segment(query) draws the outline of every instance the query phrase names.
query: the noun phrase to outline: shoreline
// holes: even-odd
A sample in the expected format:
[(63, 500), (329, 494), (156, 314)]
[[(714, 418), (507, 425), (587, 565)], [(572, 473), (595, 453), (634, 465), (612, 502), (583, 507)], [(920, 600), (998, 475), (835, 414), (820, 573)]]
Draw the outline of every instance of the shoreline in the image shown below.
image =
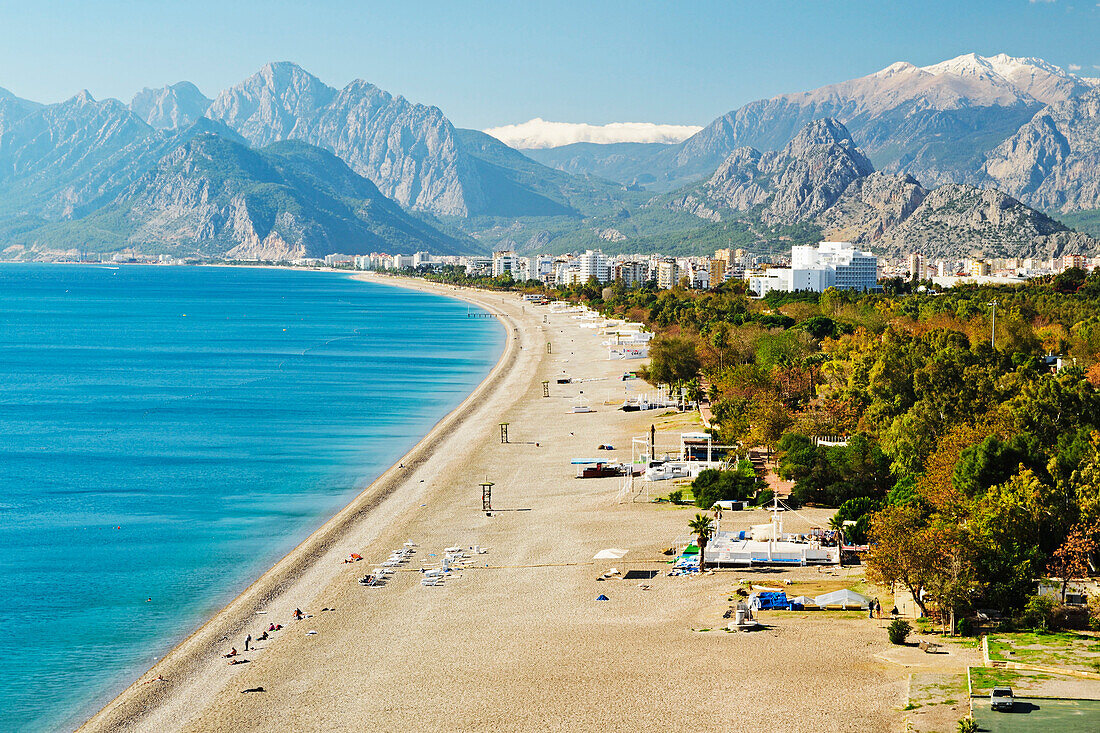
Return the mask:
[[(720, 730), (747, 720), (768, 720), (774, 730), (901, 730), (910, 672), (957, 670), (968, 661), (964, 650), (936, 659), (888, 644), (884, 619), (766, 611), (759, 633), (726, 633), (736, 589), (751, 583), (790, 584), (789, 593), (812, 595), (858, 583), (862, 568), (743, 568), (681, 577), (670, 574), (670, 551), (686, 542), (687, 526), (697, 507), (652, 503), (675, 487), (614, 477), (579, 480), (577, 463), (636, 460), (632, 446), (656, 429), (661, 451), (700, 426), (698, 413), (621, 411), (617, 406), (648, 386), (622, 377), (629, 364), (611, 359), (597, 332), (566, 313), (531, 306), (510, 294), (380, 277), (381, 282), (473, 300), (510, 323), (509, 355), (464, 412), (445, 424), (455, 426), (398, 477), (393, 491), (363, 505), (358, 519), (333, 526), (329, 547), (298, 575), (289, 576), (260, 617), (238, 608), (238, 626), (207, 624), (220, 632), (173, 655), (194, 663), (163, 667), (167, 682), (134, 686), (83, 729), (217, 733), (224, 731), (315, 730), (515, 731), (536, 729), (602, 731)], [(411, 540), (417, 552), (380, 587), (366, 588), (355, 582), (390, 552)], [(284, 630), (250, 650), (247, 664), (229, 667), (219, 655), (272, 620), (285, 624)], [(789, 531), (804, 532), (827, 523), (832, 511), (810, 508), (784, 518)], [(428, 569), (440, 570), (443, 556), (460, 548), (470, 551), (437, 587), (422, 582)], [(754, 509), (728, 514), (729, 529), (769, 522), (767, 510)], [(492, 482), (492, 511), (484, 511), (479, 482)], [(594, 558), (604, 548), (620, 548), (625, 556), (611, 562)], [(363, 554), (363, 565), (340, 564), (349, 551)], [(501, 440), (500, 422), (510, 423), (510, 441)], [(296, 606), (308, 614), (305, 621), (289, 620)], [(703, 673), (707, 694), (698, 694)]]
[[(471, 303), (491, 313), (505, 329), (505, 343), (500, 357), (486, 376), (460, 404), (440, 419), (408, 452), (371, 482), (347, 504), (172, 649), (120, 693), (78, 727), (79, 731), (110, 730), (140, 726), (149, 716), (166, 717), (175, 725), (183, 722), (164, 708), (188, 708), (194, 683), (186, 680), (204, 677), (195, 673), (211, 664), (209, 649), (224, 638), (242, 634), (249, 623), (255, 623), (256, 610), (277, 605), (306, 581), (316, 589), (336, 576), (342, 567), (334, 564), (321, 581), (310, 574), (324, 566), (324, 561), (354, 524), (380, 519), (378, 515), (386, 501), (394, 497), (412, 470), (430, 460), (446, 431), (459, 427), (468, 419), (466, 414), (516, 365), (516, 324), (489, 300), (495, 293), (396, 277), (381, 278), (365, 273), (349, 272), (350, 279), (420, 291)], [(299, 595), (290, 606), (307, 605)], [(220, 670), (223, 661), (217, 657), (213, 662)]]

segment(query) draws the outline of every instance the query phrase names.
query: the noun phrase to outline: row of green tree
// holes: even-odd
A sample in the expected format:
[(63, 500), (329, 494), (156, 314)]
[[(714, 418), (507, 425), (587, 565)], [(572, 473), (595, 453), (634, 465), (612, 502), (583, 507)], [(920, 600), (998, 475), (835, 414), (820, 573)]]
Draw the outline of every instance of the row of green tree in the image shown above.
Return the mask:
[[(1019, 612), (1043, 575), (1079, 575), (1087, 571), (1100, 539), (1100, 283), (1100, 277), (1071, 271), (1015, 288), (963, 287), (941, 293), (921, 292), (900, 284), (879, 295), (830, 290), (823, 294), (777, 293), (757, 301), (736, 287), (707, 292), (610, 288), (588, 301), (608, 314), (643, 320), (660, 333), (651, 346), (650, 379), (706, 385), (723, 441), (776, 450), (778, 473), (794, 482), (792, 502), (839, 508), (833, 522), (852, 543), (872, 542), (867, 560), (871, 577), (908, 589), (925, 612), (949, 615), (979, 606)], [(845, 436), (840, 445), (818, 444), (821, 436)], [(708, 507), (713, 493), (697, 493), (697, 506)], [(991, 302), (998, 301), (995, 332)], [(746, 494), (729, 488), (722, 497)]]

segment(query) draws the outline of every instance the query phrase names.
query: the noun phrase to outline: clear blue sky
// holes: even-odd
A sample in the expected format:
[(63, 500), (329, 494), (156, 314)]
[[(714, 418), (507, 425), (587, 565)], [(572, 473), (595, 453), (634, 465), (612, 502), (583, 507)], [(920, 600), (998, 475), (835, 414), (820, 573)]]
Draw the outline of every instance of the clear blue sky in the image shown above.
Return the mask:
[(1081, 74), (1100, 76), (1100, 8), (1095, 0), (955, 0), (863, 1), (654, 2), (647, 0), (532, 3), (521, 0), (370, 1), (196, 0), (175, 2), (0, 0), (0, 86), (26, 98), (55, 102), (88, 88), (94, 96), (128, 99), (140, 88), (190, 79), (208, 96), (246, 77), (267, 61), (291, 59), (337, 88), (358, 77), (415, 101), (438, 105), (457, 125), (481, 128), (539, 117), (557, 121), (600, 123), (626, 121), (702, 124), (750, 100), (865, 75), (900, 59), (923, 65), (968, 52), (1042, 57), (1063, 67), (1081, 65)]

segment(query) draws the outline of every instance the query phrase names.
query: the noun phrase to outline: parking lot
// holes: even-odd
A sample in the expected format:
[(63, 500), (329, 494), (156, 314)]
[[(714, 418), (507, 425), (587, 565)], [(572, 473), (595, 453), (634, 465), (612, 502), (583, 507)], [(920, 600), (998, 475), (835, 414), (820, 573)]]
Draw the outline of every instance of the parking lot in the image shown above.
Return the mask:
[(973, 700), (974, 718), (979, 725), (979, 730), (988, 733), (1044, 733), (1052, 731), (1093, 733), (1100, 730), (1100, 700), (1080, 700), (1016, 697), (1013, 712), (994, 712), (990, 710), (988, 696)]

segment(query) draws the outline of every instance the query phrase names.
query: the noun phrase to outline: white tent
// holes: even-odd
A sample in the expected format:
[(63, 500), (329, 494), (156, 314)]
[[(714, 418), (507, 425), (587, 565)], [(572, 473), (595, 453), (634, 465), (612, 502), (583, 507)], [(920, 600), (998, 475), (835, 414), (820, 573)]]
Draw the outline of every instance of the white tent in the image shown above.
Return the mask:
[(806, 606), (810, 606), (817, 605), (815, 599), (804, 595), (789, 599), (792, 604)]
[(613, 548), (610, 548), (599, 551), (593, 558), (595, 560), (605, 560), (620, 559), (627, 554), (628, 550)]
[(842, 589), (817, 596), (814, 600), (815, 603), (823, 608), (827, 606), (840, 606), (844, 607), (855, 606), (861, 608), (867, 608), (872, 599), (848, 589)]

